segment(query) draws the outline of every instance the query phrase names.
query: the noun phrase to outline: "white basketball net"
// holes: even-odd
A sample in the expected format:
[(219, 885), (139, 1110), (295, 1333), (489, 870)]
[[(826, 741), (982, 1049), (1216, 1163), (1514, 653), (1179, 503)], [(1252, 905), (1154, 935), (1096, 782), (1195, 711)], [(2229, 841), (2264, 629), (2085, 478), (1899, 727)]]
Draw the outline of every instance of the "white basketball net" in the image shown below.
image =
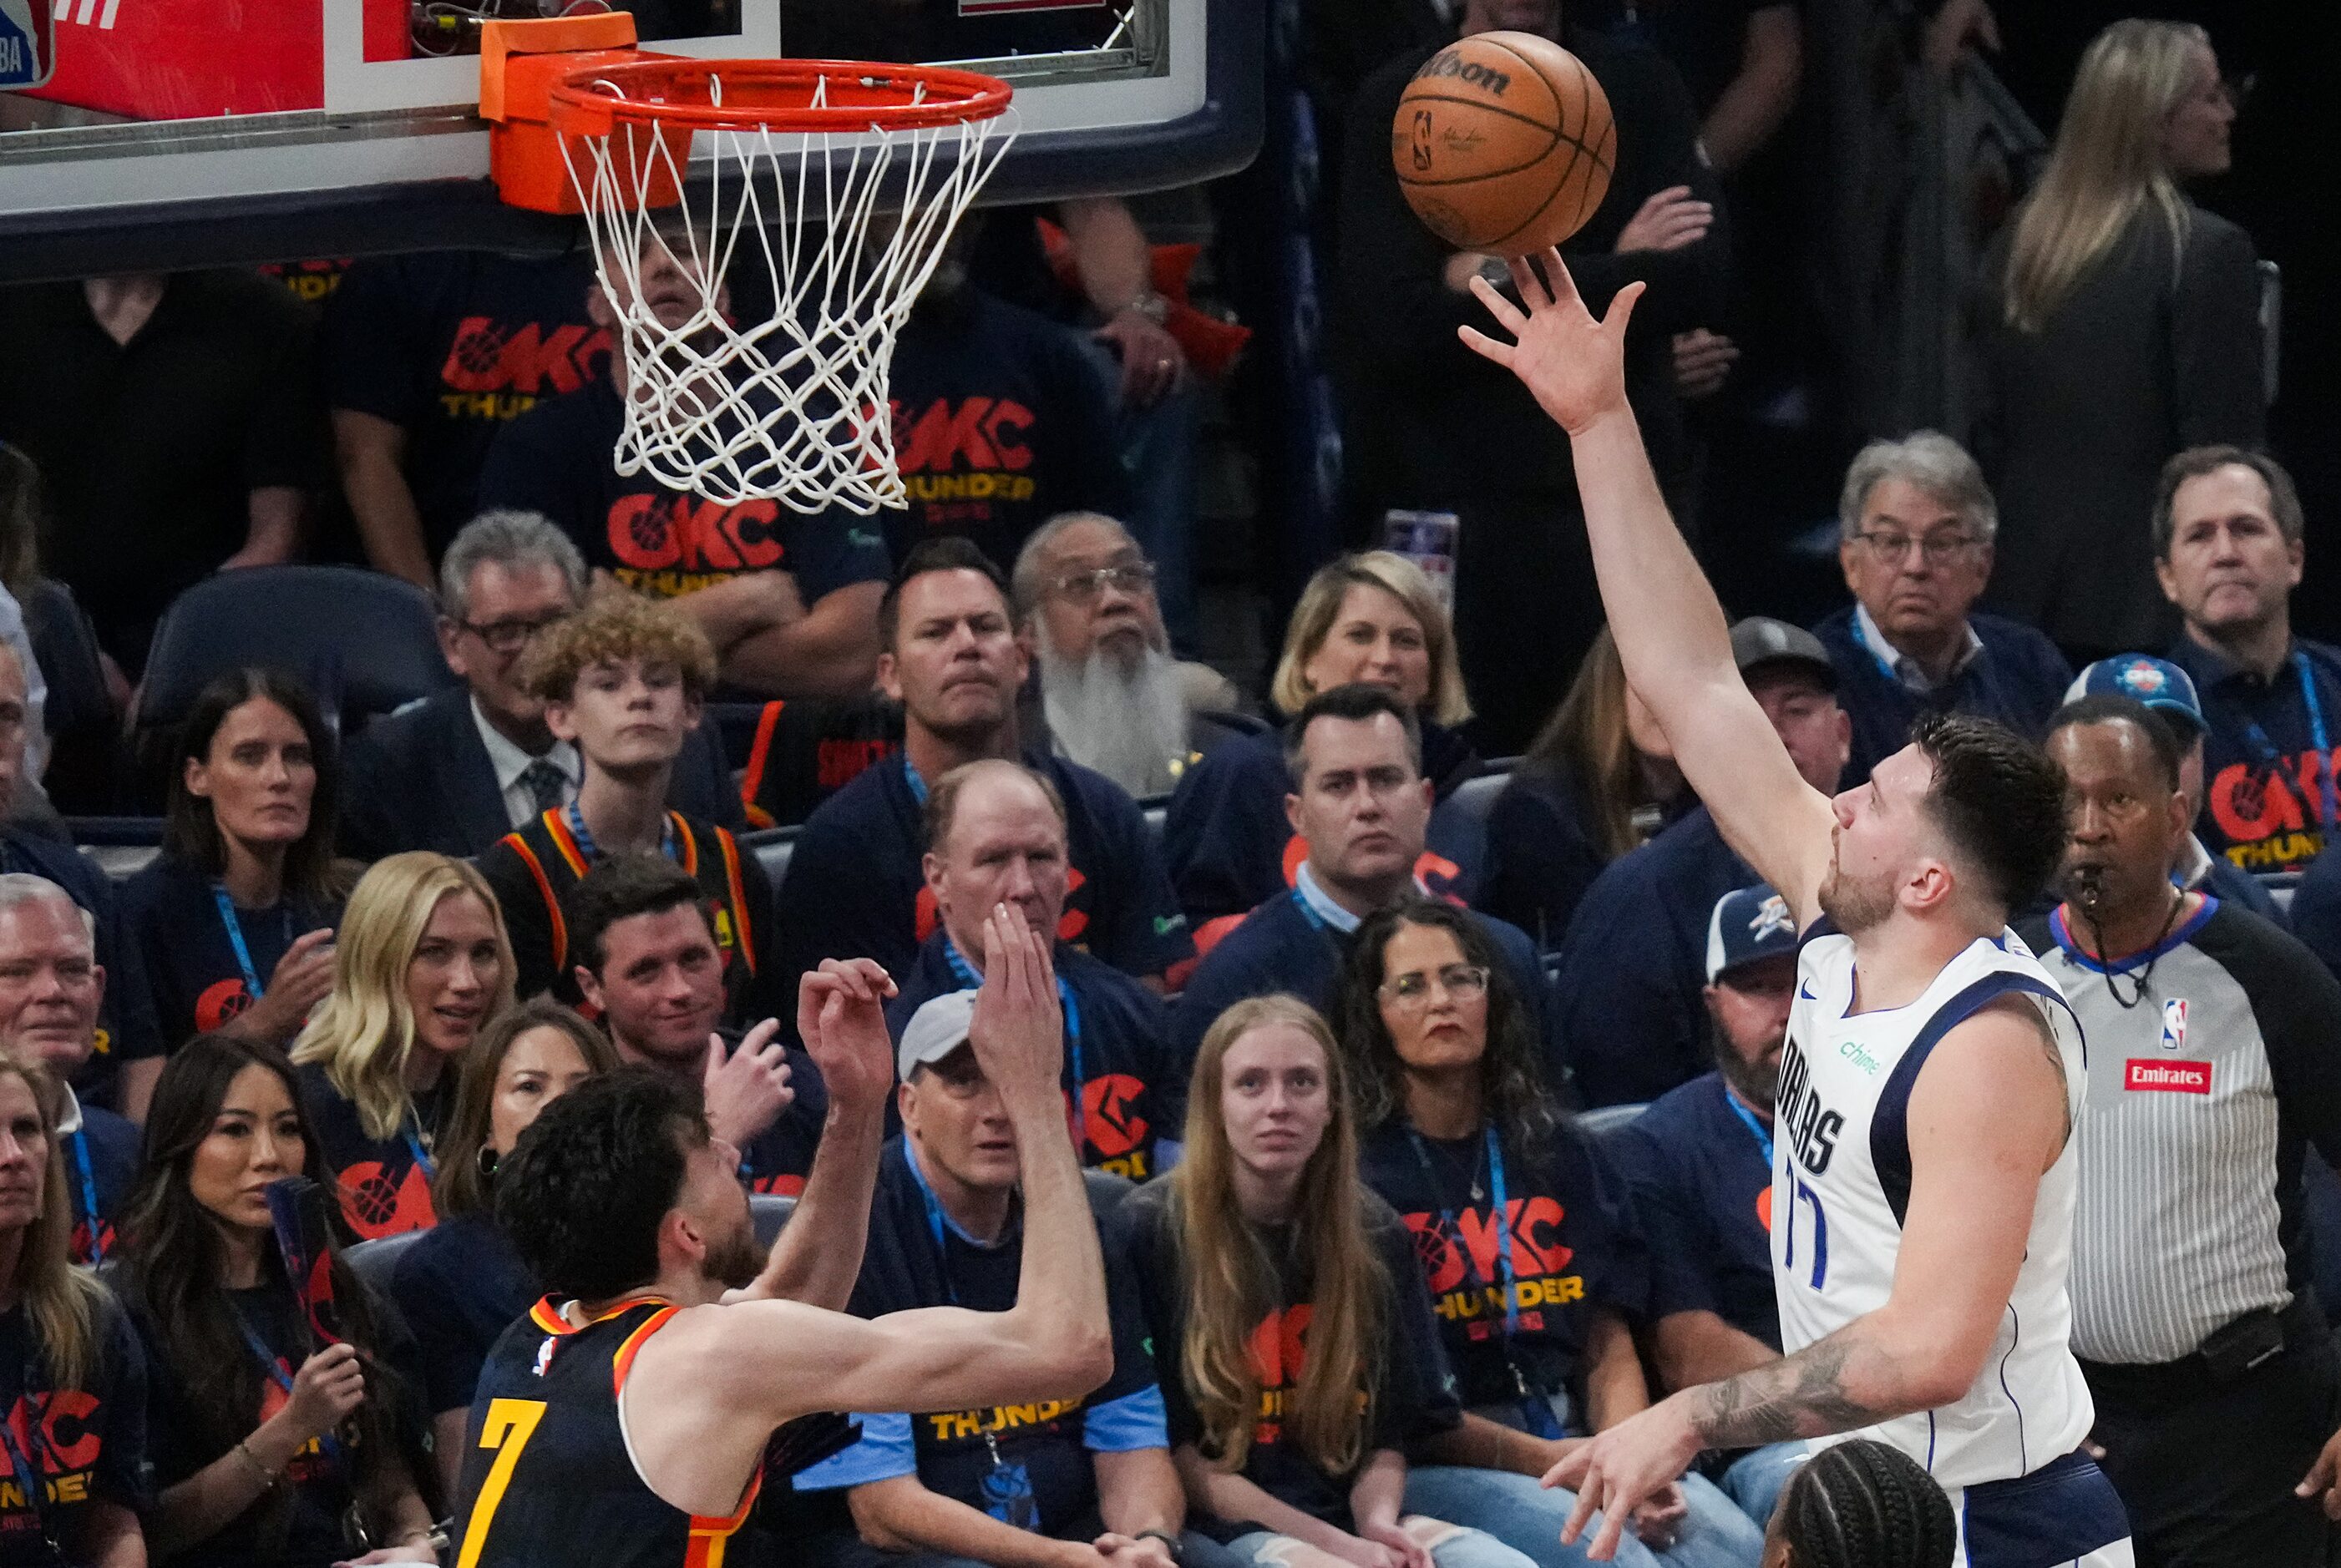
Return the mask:
[[(712, 191), (654, 209), (643, 198), (662, 179), (682, 186), (689, 139), (622, 119), (609, 137), (563, 137), (563, 152), (584, 207), (599, 281), (618, 313), (625, 423), (614, 455), (619, 474), (647, 472), (664, 486), (728, 506), (767, 498), (807, 515), (840, 507), (863, 516), (908, 502), (895, 459), (889, 375), (896, 337), (956, 225), (1014, 138), (1013, 108), (999, 117), (909, 130), (700, 132), (714, 143)], [(740, 279), (731, 267), (761, 255), (773, 308), (766, 319), (734, 323), (703, 280)], [(675, 267), (692, 280), (695, 308), (672, 297)], [(812, 107), (825, 107), (826, 78), (815, 87)]]

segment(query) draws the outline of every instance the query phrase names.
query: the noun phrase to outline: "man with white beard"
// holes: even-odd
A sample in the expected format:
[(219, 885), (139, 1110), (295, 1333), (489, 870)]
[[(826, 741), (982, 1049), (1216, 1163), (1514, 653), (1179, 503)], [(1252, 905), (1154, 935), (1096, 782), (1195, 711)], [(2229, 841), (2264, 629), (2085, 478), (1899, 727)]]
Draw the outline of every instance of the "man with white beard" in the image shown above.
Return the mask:
[(1057, 516), (1032, 534), (1019, 553), (1012, 576), (1018, 619), (1029, 630), (1040, 676), (1040, 718), (1056, 752), (1107, 776), (1139, 799), (1169, 792), (1187, 766), (1236, 729), (1220, 718), (1239, 706), (1234, 685), (1208, 666), (1172, 658), (1153, 584), (1155, 571), (1123, 524), (1101, 513), (1076, 511)]

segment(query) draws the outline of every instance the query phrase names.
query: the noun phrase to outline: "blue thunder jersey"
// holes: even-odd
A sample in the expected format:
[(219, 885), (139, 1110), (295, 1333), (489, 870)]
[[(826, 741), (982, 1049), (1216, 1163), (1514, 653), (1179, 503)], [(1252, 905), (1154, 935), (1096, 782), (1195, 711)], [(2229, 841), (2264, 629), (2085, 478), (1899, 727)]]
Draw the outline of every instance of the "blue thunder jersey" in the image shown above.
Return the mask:
[(458, 1502), (459, 1562), (470, 1568), (532, 1568), (553, 1563), (593, 1563), (597, 1568), (723, 1568), (728, 1546), (755, 1502), (762, 1474), (751, 1481), (735, 1513), (727, 1518), (690, 1515), (656, 1496), (634, 1465), (620, 1414), (625, 1382), (637, 1351), (681, 1309), (658, 1299), (632, 1302), (577, 1327), (546, 1297), (502, 1335), (482, 1373), (468, 1418)]

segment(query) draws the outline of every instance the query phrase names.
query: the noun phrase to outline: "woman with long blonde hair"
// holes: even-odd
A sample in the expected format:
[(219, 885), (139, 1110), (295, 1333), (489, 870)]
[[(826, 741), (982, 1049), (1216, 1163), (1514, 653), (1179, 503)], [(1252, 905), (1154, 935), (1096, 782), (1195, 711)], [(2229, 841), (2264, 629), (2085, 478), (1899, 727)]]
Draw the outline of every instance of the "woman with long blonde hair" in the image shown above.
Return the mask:
[[(1455, 729), (1471, 717), (1450, 619), (1430, 581), (1412, 561), (1379, 550), (1340, 557), (1317, 571), (1295, 606), (1270, 686), (1271, 718), (1288, 719), (1317, 694), (1345, 684), (1384, 686), (1418, 711), (1422, 735), (1422, 771), (1442, 805), (1458, 786), (1482, 771), (1480, 759)], [(1290, 888), (1291, 832), (1282, 805), (1290, 789), (1281, 735), (1272, 734), (1224, 742), (1185, 772), (1168, 807), (1163, 848), (1180, 908), (1199, 921), (1243, 913)], [(1480, 845), (1474, 825), (1434, 812), (1430, 849), (1450, 863), (1438, 880), (1440, 889), (1468, 895)]]
[(1177, 1466), (1200, 1527), (1254, 1568), (1531, 1568), (1527, 1559), (1479, 1530), (1405, 1512), (1407, 1443), (1459, 1421), (1451, 1381), (1403, 1224), (1358, 1182), (1358, 1144), (1340, 1056), (1323, 1018), (1294, 997), (1277, 995), (1239, 1002), (1214, 1023), (1197, 1055), (1180, 1165), (1128, 1198), (1120, 1213), (1151, 1328)]
[(336, 951), (334, 987), (304, 1026), (292, 1055), (300, 1070), (304, 1106), (337, 1185), (345, 1218), (359, 1236), (370, 1238), (433, 1226), (433, 1146), (453, 1097), (449, 1090), (457, 1063), (486, 1024), (513, 1002), (514, 966), (495, 897), (476, 868), (433, 851), (390, 856), (369, 869), (350, 896)]
[(0, 1456), (1, 1559), (113, 1567), (146, 1563), (138, 1508), (144, 1502), (145, 1365), (126, 1314), (95, 1276), (72, 1265), (69, 1239), (74, 1226), (58, 1123), (65, 1091), (43, 1068), (0, 1050)]
[(2184, 448), (2219, 442), (2256, 448), (2266, 432), (2256, 252), (2244, 231), (2187, 201), (2186, 184), (2226, 171), (2235, 104), (2205, 31), (2193, 24), (2129, 18), (2105, 28), (2084, 52), (2044, 174), (1987, 258), (1981, 350), (1987, 375), (1977, 436), (2002, 513), (1991, 592), (2000, 609), (2045, 630), (2077, 656), (2167, 643), (2176, 629), (2156, 580), (2148, 524), (2161, 463)]

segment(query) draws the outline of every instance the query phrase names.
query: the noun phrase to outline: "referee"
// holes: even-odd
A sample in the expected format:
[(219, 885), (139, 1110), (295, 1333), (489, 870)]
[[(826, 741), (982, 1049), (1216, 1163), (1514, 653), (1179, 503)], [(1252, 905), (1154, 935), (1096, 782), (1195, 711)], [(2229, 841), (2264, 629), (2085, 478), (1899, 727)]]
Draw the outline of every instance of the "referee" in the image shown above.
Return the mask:
[(2300, 1490), (2341, 1419), (2341, 1368), (2308, 1281), (2300, 1176), (2305, 1141), (2341, 1156), (2341, 985), (2295, 939), (2261, 918), (2171, 879), (2190, 832), (2177, 737), (2162, 717), (2127, 697), (2088, 696), (2053, 716), (2047, 748), (2068, 775), (2068, 839), (2059, 875), (2064, 901), (2025, 933), (2079, 1016), (2087, 1043), (2087, 1100), (2077, 1132), (2081, 1166), (2071, 1280), (2074, 1343), (2097, 1404), (2096, 1443), (2133, 1520), (2138, 1563), (2210, 1568), (2324, 1564), (2331, 1538), (2323, 1508)]

